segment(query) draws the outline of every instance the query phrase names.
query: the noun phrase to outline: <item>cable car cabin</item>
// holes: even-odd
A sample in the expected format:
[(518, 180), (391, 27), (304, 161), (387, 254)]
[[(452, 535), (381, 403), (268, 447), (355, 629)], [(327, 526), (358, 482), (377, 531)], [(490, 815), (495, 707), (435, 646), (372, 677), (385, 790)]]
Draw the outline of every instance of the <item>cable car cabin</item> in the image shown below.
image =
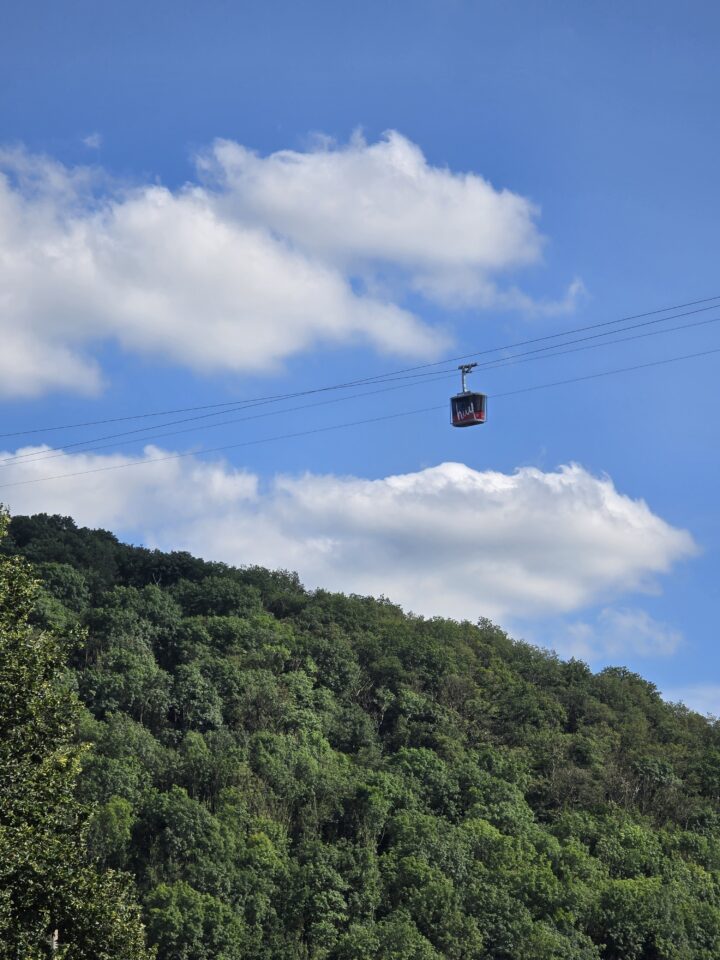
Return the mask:
[(454, 427), (467, 427), (486, 423), (487, 395), (470, 391), (466, 391), (451, 397), (451, 422)]

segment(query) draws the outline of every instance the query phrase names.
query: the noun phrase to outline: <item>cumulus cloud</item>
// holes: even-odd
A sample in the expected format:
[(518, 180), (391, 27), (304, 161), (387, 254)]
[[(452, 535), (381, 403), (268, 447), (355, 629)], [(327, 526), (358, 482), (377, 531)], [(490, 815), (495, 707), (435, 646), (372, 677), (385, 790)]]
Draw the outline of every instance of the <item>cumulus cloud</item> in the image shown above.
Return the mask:
[[(0, 462), (9, 457), (25, 458), (0, 465), (0, 499), (14, 514), (43, 512), (71, 516), (81, 525), (126, 532), (140, 542), (162, 542), (168, 550), (178, 547), (167, 539), (190, 521), (206, 515), (210, 517), (245, 509), (258, 497), (258, 478), (246, 470), (229, 468), (225, 463), (204, 463), (191, 456), (179, 458), (172, 452), (148, 445), (140, 457), (121, 454), (62, 454), (55, 458), (52, 448), (42, 445), (20, 449), (13, 453), (0, 453)], [(33, 483), (37, 479), (50, 476), (57, 478), (47, 483)], [(44, 458), (53, 457), (48, 463)]]
[(52, 339), (44, 340), (26, 327), (9, 326), (6, 330), (0, 318), (0, 335), (2, 342), (0, 353), (0, 395), (20, 397), (32, 397), (48, 391), (61, 390), (90, 395), (98, 393), (104, 380), (95, 361)]
[(221, 188), (224, 198), (241, 217), (268, 226), (308, 251), (362, 276), (375, 285), (386, 267), (402, 270), (407, 287), (448, 308), (476, 306), (520, 311), (529, 315), (555, 315), (573, 311), (585, 288), (577, 277), (559, 299), (538, 301), (512, 286), (503, 289), (493, 277), (540, 261), (545, 243), (536, 223), (540, 210), (531, 200), (505, 189), (497, 189), (479, 174), (431, 166), (418, 146), (397, 132), (389, 130), (381, 140), (370, 145), (357, 133), (345, 147), (322, 139), (314, 150), (302, 153), (286, 149), (264, 157), (234, 142), (220, 139), (198, 158), (199, 169), (209, 183)]
[[(22, 329), (23, 377), (0, 376), (0, 392), (30, 395), (70, 383), (87, 392), (98, 387), (96, 365), (83, 358), (82, 346), (112, 338), (130, 350), (152, 354), (199, 370), (264, 371), (273, 368), (287, 356), (320, 343), (367, 341), (382, 351), (425, 357), (436, 353), (444, 339), (396, 304), (354, 293), (350, 282), (335, 268), (303, 254), (261, 228), (222, 216), (219, 202), (197, 187), (174, 192), (155, 185), (120, 191), (86, 171), (66, 171), (62, 166), (14, 151), (0, 157), (7, 174), (0, 181), (0, 331), (15, 336)], [(11, 374), (16, 358), (12, 340), (6, 340), (0, 370)], [(61, 373), (52, 368), (56, 353), (63, 351), (70, 365)]]
[(359, 135), (343, 148), (324, 141), (307, 153), (285, 150), (263, 157), (234, 142), (219, 139), (200, 159), (201, 169), (223, 188), (240, 215), (266, 225), (303, 247), (321, 253), (324, 258), (354, 263), (388, 262), (434, 271), (446, 266), (495, 271), (537, 262), (544, 244), (534, 222), (539, 209), (527, 199), (507, 190), (498, 190), (476, 173), (459, 173), (429, 165), (420, 148), (393, 130), (377, 143), (369, 144)]
[(669, 688), (662, 691), (663, 699), (675, 703), (682, 703), (690, 709), (704, 715), (709, 715), (716, 718), (720, 718), (720, 684), (697, 684), (681, 687)]
[[(510, 475), (447, 463), (413, 473), (374, 480), (326, 475), (279, 476), (264, 488), (253, 474), (218, 463), (202, 463), (191, 457), (117, 470), (103, 470), (129, 461), (120, 455), (66, 454), (49, 464), (31, 459), (2, 466), (0, 497), (16, 512), (50, 511), (71, 514), (81, 523), (120, 529), (138, 541), (165, 548), (185, 548), (203, 556), (236, 564), (260, 564), (297, 570), (307, 585), (374, 595), (384, 594), (417, 613), (475, 619), (485, 615), (496, 619), (558, 616), (628, 593), (650, 589), (657, 578), (696, 550), (692, 537), (656, 516), (644, 502), (620, 494), (608, 477), (595, 477), (576, 464), (550, 472), (525, 467)], [(628, 611), (608, 614), (604, 627), (640, 636), (648, 648), (660, 640), (667, 647), (676, 641), (671, 631), (661, 636), (650, 623)], [(3, 486), (50, 474), (69, 477), (52, 483)], [(171, 455), (148, 447), (145, 458)], [(88, 468), (99, 471), (77, 479), (70, 476)]]
[(644, 610), (632, 608), (604, 608), (593, 622), (580, 621), (568, 624), (553, 640), (552, 645), (561, 655), (574, 657), (593, 663), (623, 660), (639, 657), (648, 658), (672, 656), (682, 644), (684, 639), (682, 633), (666, 623), (655, 620)]
[(198, 158), (199, 180), (174, 190), (156, 183), (127, 186), (95, 168), (73, 168), (15, 149), (0, 150), (0, 334), (5, 342), (0, 361), (0, 394), (33, 396), (54, 388), (96, 392), (103, 381), (92, 354), (104, 341), (204, 372), (221, 371), (263, 373), (276, 369), (286, 358), (321, 345), (365, 343), (384, 353), (424, 358), (435, 356), (448, 344), (447, 332), (428, 325), (403, 305), (410, 293), (458, 306), (472, 302), (546, 314), (572, 308), (580, 288), (576, 282), (559, 302), (536, 303), (513, 287), (503, 290), (496, 279), (502, 272), (539, 261), (543, 245), (534, 205), (523, 196), (497, 189), (479, 175), (430, 166), (418, 146), (394, 132), (372, 145), (358, 138), (345, 146), (318, 144), (304, 153), (283, 150), (263, 158), (235, 142), (220, 141)]

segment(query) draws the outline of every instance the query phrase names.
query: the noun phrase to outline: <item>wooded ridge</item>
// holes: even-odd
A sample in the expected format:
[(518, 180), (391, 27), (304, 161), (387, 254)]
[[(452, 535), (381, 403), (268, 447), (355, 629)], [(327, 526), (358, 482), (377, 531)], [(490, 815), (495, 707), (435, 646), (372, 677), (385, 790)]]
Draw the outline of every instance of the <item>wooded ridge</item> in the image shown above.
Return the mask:
[[(21, 867), (53, 892), (44, 923), (54, 925), (68, 888), (54, 873), (77, 870), (94, 902), (122, 903), (128, 946), (93, 952), (92, 925), (77, 924), (70, 957), (145, 957), (133, 897), (139, 901), (147, 942), (163, 960), (715, 960), (720, 950), (720, 726), (682, 706), (664, 703), (653, 685), (620, 666), (598, 672), (510, 638), (496, 625), (414, 617), (388, 601), (306, 590), (292, 573), (206, 562), (182, 552), (166, 553), (121, 544), (111, 533), (78, 528), (69, 517), (13, 517), (2, 545), (2, 648), (27, 666), (3, 670), (2, 732), (7, 743), (31, 727), (42, 741), (42, 723), (7, 707), (31, 681), (26, 651), (41, 659), (45, 686), (60, 703), (46, 732), (56, 740), (27, 749), (11, 824), (8, 773), (20, 760), (8, 747), (0, 751), (0, 849), (23, 819), (53, 847), (68, 831), (82, 842), (82, 852)], [(64, 749), (74, 785), (72, 804), (55, 815), (45, 775), (50, 750)], [(22, 556), (41, 584), (24, 622), (14, 614), (22, 599), (7, 585), (22, 575)], [(0, 874), (0, 928), (19, 916), (18, 872)], [(44, 791), (48, 824), (18, 796)], [(40, 634), (67, 638), (56, 651), (37, 652)]]

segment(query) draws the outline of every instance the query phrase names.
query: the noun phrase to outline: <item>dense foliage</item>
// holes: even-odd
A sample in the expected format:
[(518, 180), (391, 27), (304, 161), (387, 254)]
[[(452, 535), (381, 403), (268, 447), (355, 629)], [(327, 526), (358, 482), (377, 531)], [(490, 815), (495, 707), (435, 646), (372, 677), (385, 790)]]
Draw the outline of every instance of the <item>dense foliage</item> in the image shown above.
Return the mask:
[[(84, 833), (85, 809), (74, 794), (83, 750), (75, 738), (80, 704), (66, 680), (63, 649), (53, 635), (28, 623), (38, 591), (25, 562), (20, 557), (0, 557), (0, 957), (16, 960), (34, 960), (53, 954), (60, 960), (141, 960), (147, 956), (138, 908), (128, 894), (126, 881), (114, 871), (99, 871), (88, 855)], [(0, 538), (6, 528), (7, 518), (0, 513)]]
[(84, 710), (79, 732), (88, 749), (80, 778), (80, 800), (96, 805), (86, 841), (102, 866), (134, 873), (150, 935), (161, 960), (636, 960), (716, 960), (720, 953), (720, 728), (683, 707), (664, 703), (652, 685), (621, 667), (593, 674), (585, 665), (515, 642), (487, 621), (477, 625), (409, 616), (387, 601), (305, 591), (294, 575), (204, 562), (183, 553), (168, 554), (122, 545), (109, 533), (77, 529), (69, 518), (15, 517), (4, 549), (31, 559), (45, 587), (34, 614), (37, 625), (67, 631), (82, 626), (88, 634), (71, 663)]

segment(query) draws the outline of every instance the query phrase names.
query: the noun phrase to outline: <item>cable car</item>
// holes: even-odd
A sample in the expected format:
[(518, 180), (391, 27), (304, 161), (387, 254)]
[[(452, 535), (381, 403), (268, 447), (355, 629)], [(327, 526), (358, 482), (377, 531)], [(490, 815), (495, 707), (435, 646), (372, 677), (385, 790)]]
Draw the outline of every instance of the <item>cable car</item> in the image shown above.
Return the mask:
[(481, 424), (486, 422), (487, 398), (485, 394), (468, 390), (466, 382), (467, 375), (478, 363), (460, 365), (458, 368), (461, 372), (462, 380), (462, 391), (451, 398), (451, 422), (453, 427), (467, 427)]

